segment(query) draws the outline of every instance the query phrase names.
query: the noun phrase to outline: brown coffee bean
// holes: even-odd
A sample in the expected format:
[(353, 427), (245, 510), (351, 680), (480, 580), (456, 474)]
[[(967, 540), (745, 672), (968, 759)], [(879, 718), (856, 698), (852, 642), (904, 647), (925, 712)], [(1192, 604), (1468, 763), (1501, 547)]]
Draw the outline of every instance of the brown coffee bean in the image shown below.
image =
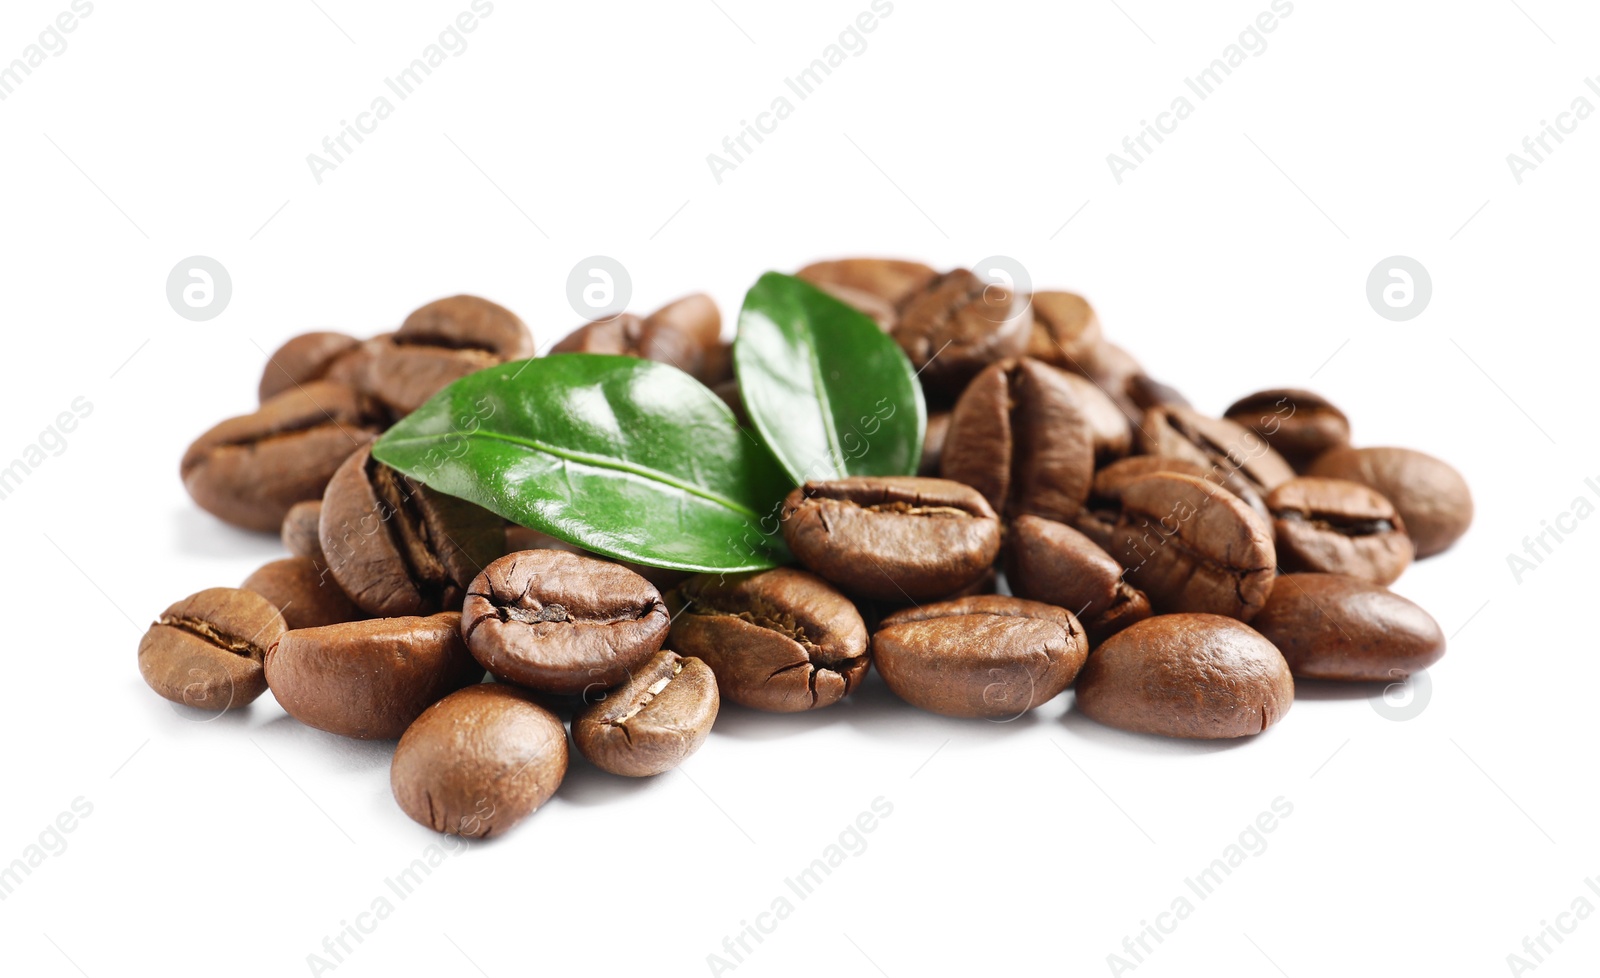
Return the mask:
[(1443, 461), (1418, 451), (1391, 447), (1347, 448), (1333, 450), (1317, 458), (1307, 470), (1310, 475), (1354, 481), (1375, 489), (1393, 504), (1414, 544), (1417, 558), (1427, 557), (1445, 550), (1465, 533), (1474, 516), (1474, 505), (1469, 488), (1459, 472)]
[(1120, 632), (1095, 649), (1076, 681), (1076, 708), (1098, 722), (1129, 731), (1183, 738), (1212, 739), (1243, 737), (1259, 733), (1282, 718), (1293, 703), (1294, 685), (1288, 665), (1273, 644), (1252, 628), (1233, 619), (1209, 614), (1174, 614), (1149, 618)]
[(1403, 522), (1391, 502), (1375, 490), (1361, 484), (1337, 479), (1299, 477), (1281, 485), (1266, 498), (1272, 516), (1276, 551), (1283, 570), (1346, 574), (1381, 585), (1391, 584), (1411, 564), (1414, 549)]
[(1294, 471), (1259, 435), (1229, 420), (1211, 418), (1183, 406), (1152, 407), (1146, 413), (1138, 434), (1139, 450), (1145, 454), (1177, 457), (1207, 467), (1213, 474), (1207, 477), (1242, 498), (1251, 492), (1262, 498), (1274, 488), (1294, 477)]
[(1026, 357), (994, 363), (973, 379), (954, 408), (940, 468), (943, 477), (974, 487), (996, 511), (1008, 517), (1030, 514), (1058, 520), (1071, 520), (1088, 497), (1093, 477), (1095, 432), (1083, 402), (1060, 370)]
[(1272, 590), (1276, 569), (1276, 556), (1270, 526), (1232, 494), (1191, 476), (1158, 473), (1136, 480), (1123, 491), (1123, 509), (1112, 535), (1111, 554), (1125, 567), (1127, 582), (1145, 592), (1158, 613), (1209, 612), (1247, 621), (1261, 609)]
[(1085, 419), (1090, 429), (1096, 467), (1105, 466), (1127, 455), (1132, 447), (1133, 428), (1128, 418), (1115, 401), (1090, 380), (1077, 374), (1063, 371), (1061, 375), (1077, 396)]
[(1102, 338), (1101, 326), (1093, 307), (1082, 297), (1071, 292), (1036, 292), (1032, 294), (1033, 325), (1026, 351), (1027, 356), (1063, 369), (1074, 371), (1085, 377), (1092, 376), (1097, 368)]
[(672, 624), (671, 644), (680, 653), (702, 659), (715, 673), (719, 694), (741, 705), (774, 712), (798, 712), (833, 705), (850, 692), (863, 678), (868, 668), (867, 631), (859, 613), (849, 599), (812, 574), (787, 567), (768, 571), (736, 575), (699, 575), (681, 585), (675, 598), (681, 607)]
[(226, 522), (249, 529), (278, 532), (290, 507), (297, 502), (320, 497), (334, 472), (350, 454), (373, 440), (381, 429), (371, 405), (347, 387), (316, 380), (278, 395), (252, 414), (225, 420), (197, 438), (183, 455), (180, 471), (187, 491), (201, 507)]
[(468, 654), (460, 636), (460, 613), (445, 612), (427, 617), (378, 618), (287, 631), (266, 651), (265, 678), (277, 701), (290, 716), (317, 729), (357, 739), (397, 739), (426, 708), (457, 689), (480, 681), (484, 672)]
[(319, 498), (295, 503), (286, 514), (280, 530), (280, 537), (285, 547), (292, 555), (311, 559), (321, 566), (326, 566), (318, 536), (322, 502)]
[(989, 364), (1024, 353), (1032, 332), (1033, 318), (1027, 296), (986, 281), (968, 270), (958, 269), (937, 277), (903, 301), (893, 337), (906, 353), (930, 393), (951, 398), (960, 393), (968, 382)]
[(393, 336), (395, 344), (401, 346), (425, 346), (446, 349), (485, 351), (499, 361), (526, 359), (536, 355), (536, 347), (531, 333), (523, 322), (511, 311), (491, 301), (473, 295), (457, 295), (429, 303), (412, 312)]
[(872, 638), (873, 660), (892, 692), (914, 706), (947, 716), (1011, 719), (1052, 699), (1071, 685), (1089, 650), (1081, 627), (1071, 611), (1043, 603), (998, 595), (984, 595), (908, 608), (886, 617)]
[(501, 551), (504, 540), (502, 519), (467, 501), (435, 492), (372, 458), (365, 448), (347, 459), (328, 484), (319, 525), (319, 537), (328, 570), (341, 588), (364, 612), (383, 617), (433, 613), (460, 605), (467, 583)]
[(543, 691), (568, 695), (620, 685), (662, 646), (669, 627), (668, 612), (655, 586), (615, 563), (556, 550), (531, 550), (503, 556), (489, 564), (471, 583), (463, 608), (463, 636), (476, 659), (497, 678)]
[[(1188, 475), (1203, 479), (1210, 473), (1207, 468), (1185, 460), (1164, 456), (1139, 455), (1119, 460), (1108, 465), (1096, 473), (1089, 498), (1076, 516), (1069, 522), (1102, 549), (1109, 551), (1112, 545), (1112, 534), (1122, 509), (1122, 494), (1126, 487), (1143, 476), (1159, 472)], [(1266, 512), (1263, 502), (1261, 512)]]
[(948, 480), (911, 477), (857, 477), (839, 480), (809, 482), (791, 492), (782, 505), (782, 535), (800, 563), (851, 595), (878, 600), (910, 602), (935, 599), (976, 582), (991, 567), (999, 550), (1001, 527), (995, 513), (974, 489)]
[(1300, 389), (1274, 389), (1255, 393), (1240, 399), (1228, 408), (1223, 417), (1254, 431), (1264, 439), (1298, 472), (1303, 472), (1312, 461), (1325, 452), (1348, 445), (1350, 440), (1350, 424), (1344, 413), (1320, 395)]
[(1439, 625), (1427, 612), (1409, 600), (1378, 585), (1342, 575), (1309, 573), (1284, 575), (1252, 625), (1279, 648), (1296, 677), (1314, 679), (1396, 682), (1435, 663), (1445, 654), (1447, 641)]
[(937, 477), (939, 473), (944, 445), (946, 440), (951, 415), (950, 412), (936, 412), (929, 415), (927, 420), (922, 451), (917, 474), (923, 477)]
[(644, 663), (627, 682), (578, 715), (572, 725), (573, 740), (579, 751), (599, 768), (613, 774), (636, 777), (656, 775), (675, 768), (702, 746), (710, 731), (719, 708), (718, 690), (712, 670), (701, 660), (663, 649)]
[(1129, 378), (1126, 389), (1128, 398), (1138, 407), (1147, 411), (1152, 408), (1177, 407), (1192, 409), (1192, 405), (1188, 399), (1174, 387), (1143, 373), (1139, 373)]
[(403, 344), (391, 338), (369, 341), (350, 361), (350, 383), (357, 389), (382, 404), (391, 418), (398, 419), (414, 411), (449, 384), (463, 377), (503, 362), (490, 351), (473, 348), (453, 348), (423, 344)]
[(813, 263), (799, 270), (796, 276), (820, 287), (841, 286), (875, 295), (898, 307), (909, 297), (938, 276), (933, 268), (918, 262), (873, 258), (856, 258)]
[(892, 334), (895, 325), (898, 321), (898, 313), (894, 303), (874, 293), (843, 285), (822, 283), (817, 286), (832, 296), (873, 319), (883, 332)]
[(536, 530), (508, 523), (505, 530), (506, 542), (501, 556), (527, 550), (554, 549), (612, 562), (644, 578), (664, 593), (690, 577), (693, 573), (648, 566), (627, 561), (615, 560), (587, 550)]
[(312, 559), (304, 557), (290, 557), (266, 563), (241, 582), (241, 588), (259, 593), (280, 610), (289, 629), (300, 629), (353, 621), (366, 617), (340, 588), (331, 576)]
[(650, 314), (644, 321), (646, 330), (659, 335), (670, 332), (689, 338), (688, 357), (674, 364), (706, 384), (714, 384), (731, 377), (731, 347), (720, 340), (722, 323), (720, 312), (713, 299), (704, 293), (695, 293), (670, 302)]
[(1083, 625), (1091, 645), (1097, 645), (1116, 632), (1153, 614), (1146, 594), (1125, 582), (1121, 565), (1085, 535), (1064, 524), (1027, 515), (1012, 522), (1005, 548), (1006, 578), (1014, 595), (1072, 610)]
[(1142, 421), (1147, 407), (1136, 403), (1130, 394), (1130, 388), (1136, 378), (1145, 374), (1140, 362), (1123, 348), (1108, 341), (1102, 341), (1093, 360), (1086, 370), (1082, 367), (1072, 368), (1074, 372), (1083, 373), (1111, 398), (1123, 412), (1131, 425), (1139, 425)]
[(416, 822), (436, 831), (473, 839), (502, 835), (545, 803), (555, 793), (566, 773), (569, 755), (566, 733), (559, 719), (532, 701), (529, 692), (499, 684), (478, 684), (452, 694), (432, 705), (405, 731), (395, 751), (391, 767), (391, 789), (401, 809)]
[(254, 592), (229, 588), (210, 588), (196, 593), (168, 607), (149, 628), (139, 644), (138, 659), (140, 673), (150, 687), (165, 699), (199, 709), (218, 712), (247, 705), (267, 689), (262, 666), (267, 651), (287, 629), (281, 614), (264, 598)]
[(708, 366), (720, 363), (713, 353), (720, 343), (721, 317), (713, 301), (703, 294), (695, 294), (669, 304), (644, 319), (628, 312), (588, 323), (566, 336), (552, 348), (551, 353), (599, 353), (637, 357), (673, 365), (705, 382), (709, 377)]
[(258, 386), (258, 399), (263, 404), (280, 393), (323, 378), (334, 361), (359, 345), (359, 340), (343, 333), (322, 331), (304, 333), (291, 338), (270, 355)]

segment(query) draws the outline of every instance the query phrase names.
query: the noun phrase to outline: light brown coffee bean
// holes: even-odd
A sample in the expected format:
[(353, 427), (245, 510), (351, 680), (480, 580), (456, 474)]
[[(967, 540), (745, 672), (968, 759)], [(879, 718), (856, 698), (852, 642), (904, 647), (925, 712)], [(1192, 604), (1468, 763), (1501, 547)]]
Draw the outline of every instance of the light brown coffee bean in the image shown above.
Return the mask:
[(1085, 535), (1061, 523), (1025, 515), (1012, 522), (1005, 547), (1006, 579), (1014, 595), (1070, 609), (1084, 626), (1091, 646), (1097, 645), (1116, 632), (1153, 614), (1147, 595), (1125, 581), (1121, 565)]
[(710, 731), (719, 708), (718, 688), (712, 670), (698, 658), (685, 658), (669, 650), (661, 650), (644, 663), (629, 680), (575, 717), (572, 727), (573, 741), (581, 753), (599, 768), (613, 774), (636, 777), (656, 775), (675, 768), (702, 746)]
[(322, 331), (304, 333), (291, 338), (270, 355), (258, 386), (258, 399), (262, 404), (279, 394), (310, 382), (323, 379), (333, 362), (359, 345), (359, 340), (343, 333)]
[(1447, 463), (1419, 451), (1390, 447), (1347, 448), (1333, 450), (1317, 458), (1307, 470), (1310, 475), (1354, 481), (1375, 489), (1392, 503), (1403, 521), (1419, 559), (1444, 551), (1465, 533), (1473, 520), (1474, 506), (1470, 491), (1462, 475)]
[(1331, 680), (1397, 682), (1431, 665), (1446, 652), (1446, 638), (1436, 621), (1419, 606), (1381, 586), (1341, 575), (1309, 573), (1281, 576), (1269, 601), (1251, 624), (1278, 647), (1296, 677)]
[(153, 690), (170, 701), (203, 710), (218, 712), (247, 705), (268, 688), (262, 669), (267, 651), (287, 629), (281, 614), (263, 597), (249, 590), (210, 587), (169, 606), (150, 627), (140, 642), (138, 653), (139, 672)]
[(1274, 488), (1294, 477), (1295, 471), (1259, 435), (1231, 421), (1209, 417), (1182, 406), (1157, 406), (1147, 411), (1138, 433), (1139, 448), (1143, 454), (1173, 456), (1207, 467), (1213, 474), (1207, 477), (1242, 498), (1252, 492), (1262, 498)]
[(1082, 296), (1067, 292), (1034, 292), (1031, 298), (1033, 312), (1033, 326), (1026, 352), (1027, 356), (1086, 377), (1093, 376), (1097, 368), (1102, 339), (1101, 325), (1093, 308)]
[(907, 298), (938, 276), (933, 268), (918, 262), (876, 258), (855, 258), (817, 262), (800, 269), (796, 276), (820, 287), (833, 285), (861, 291), (880, 297), (895, 306), (901, 305)]
[(1413, 561), (1413, 545), (1395, 507), (1376, 490), (1352, 481), (1302, 476), (1280, 485), (1266, 499), (1272, 516), (1276, 551), (1283, 570), (1347, 574), (1382, 585), (1393, 583)]
[(352, 621), (367, 617), (340, 588), (331, 576), (312, 559), (304, 557), (290, 557), (268, 563), (257, 569), (240, 584), (241, 588), (259, 593), (280, 610), (289, 629), (301, 629)]
[(326, 566), (318, 536), (321, 510), (321, 498), (294, 503), (286, 514), (280, 530), (280, 537), (286, 549), (294, 556), (310, 558), (320, 566)]
[(1228, 408), (1223, 417), (1254, 431), (1270, 444), (1298, 472), (1303, 472), (1321, 454), (1350, 444), (1350, 424), (1344, 413), (1320, 395), (1297, 389), (1275, 389), (1258, 392), (1240, 399)]
[(893, 337), (910, 359), (931, 395), (954, 398), (976, 374), (992, 363), (1024, 353), (1031, 335), (1033, 317), (1027, 296), (988, 282), (966, 269), (958, 269), (937, 277), (903, 301)]

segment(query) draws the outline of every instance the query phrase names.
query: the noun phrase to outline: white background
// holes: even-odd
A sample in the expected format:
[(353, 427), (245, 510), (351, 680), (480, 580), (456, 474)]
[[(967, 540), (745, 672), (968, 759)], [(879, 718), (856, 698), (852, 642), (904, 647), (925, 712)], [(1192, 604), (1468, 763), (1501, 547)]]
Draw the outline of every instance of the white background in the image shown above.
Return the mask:
[[(383, 894), (396, 906), (332, 973), (513, 976), (586, 970), (708, 975), (707, 957), (785, 894), (796, 907), (731, 973), (742, 975), (1108, 974), (1124, 939), (1185, 895), (1196, 908), (1135, 970), (1136, 975), (1489, 975), (1582, 895), (1600, 863), (1593, 827), (1594, 573), (1600, 521), (1585, 521), (1518, 583), (1506, 559), (1600, 480), (1592, 426), (1597, 119), (1588, 119), (1518, 185), (1505, 157), (1581, 94), (1600, 66), (1600, 11), (1575, 1), (1297, 2), (1267, 43), (1203, 103), (1183, 86), (1268, 7), (1268, 0), (897, 3), (852, 57), (719, 184), (705, 161), (868, 6), (867, 0), (521, 4), (501, 0), (453, 56), (319, 184), (305, 161), (457, 16), (469, 2), (100, 3), (0, 106), (4, 372), (0, 465), (20, 455), (80, 395), (94, 412), (4, 501), (5, 681), (0, 863), (16, 858), (80, 797), (93, 811), (0, 905), (0, 952), (8, 975), (291, 975)], [(727, 705), (708, 743), (680, 772), (634, 784), (575, 763), (555, 800), (511, 836), (451, 856), (402, 902), (384, 884), (439, 839), (402, 816), (388, 794), (389, 745), (349, 742), (294, 724), (266, 696), (245, 713), (199, 724), (144, 687), (133, 654), (145, 624), (171, 601), (205, 586), (235, 584), (280, 546), (222, 525), (191, 506), (176, 476), (182, 448), (215, 420), (252, 409), (265, 350), (311, 327), (381, 332), (428, 299), (469, 290), (510, 305), (547, 345), (578, 323), (563, 283), (584, 256), (612, 255), (631, 271), (635, 311), (705, 288), (730, 316), (759, 272), (855, 253), (907, 255), (947, 268), (1007, 254), (1044, 286), (1085, 292), (1111, 335), (1209, 411), (1262, 386), (1312, 386), (1347, 409), (1359, 443), (1420, 446), (1464, 470), (1480, 507), (1469, 536), (1398, 583), (1453, 636), (1414, 720), (1387, 719), (1375, 690), (1305, 690), (1284, 723), (1249, 743), (1189, 744), (1125, 735), (1069, 713), (1070, 695), (1010, 725), (951, 721), (904, 707), (875, 678), (846, 703), (809, 715), (773, 717)], [(1389, 255), (1413, 256), (1432, 272), (1432, 304), (1409, 323), (1380, 319), (1364, 297), (1368, 271)], [(209, 323), (180, 319), (164, 298), (168, 271), (191, 254), (215, 257), (232, 272), (232, 302)], [(894, 809), (808, 900), (783, 886), (879, 796)], [(1208, 900), (1183, 886), (1281, 796), (1294, 811)], [(1195, 112), (1119, 186), (1105, 155), (1185, 93)], [(9, 0), (0, 11), (0, 65), (21, 54), (68, 2)], [(1592, 975), (1600, 958), (1600, 919), (1589, 917), (1548, 954), (1537, 975)]]

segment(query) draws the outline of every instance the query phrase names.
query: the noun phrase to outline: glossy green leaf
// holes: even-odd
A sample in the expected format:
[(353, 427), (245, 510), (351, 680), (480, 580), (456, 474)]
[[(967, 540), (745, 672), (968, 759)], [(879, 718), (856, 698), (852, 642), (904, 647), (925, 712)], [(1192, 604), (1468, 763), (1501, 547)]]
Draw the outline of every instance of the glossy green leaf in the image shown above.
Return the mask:
[(455, 381), (389, 430), (374, 444), (373, 456), (434, 489), (475, 502), (508, 519), (592, 551), (646, 565), (692, 571), (736, 571), (772, 567), (790, 559), (777, 531), (779, 506), (792, 484), (752, 434), (741, 429), (726, 404), (692, 377), (669, 365), (628, 357), (585, 354), (561, 354), (489, 368)]
[(734, 356), (744, 406), (762, 438), (795, 482), (860, 475), (885, 476), (915, 474), (919, 463), (927, 414), (920, 385), (905, 353), (869, 317), (801, 279), (769, 272), (749, 291), (740, 314)]

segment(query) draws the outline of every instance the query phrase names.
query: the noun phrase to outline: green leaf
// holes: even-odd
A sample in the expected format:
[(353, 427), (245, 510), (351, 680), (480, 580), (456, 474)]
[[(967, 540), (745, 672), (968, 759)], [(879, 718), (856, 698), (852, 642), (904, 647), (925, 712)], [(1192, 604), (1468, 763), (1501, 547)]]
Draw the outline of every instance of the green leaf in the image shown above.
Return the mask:
[(791, 559), (777, 531), (779, 506), (791, 484), (765, 449), (737, 423), (730, 409), (702, 384), (672, 366), (629, 357), (589, 354), (562, 354), (492, 367), (455, 381), (394, 426), (373, 445), (374, 457), (436, 490), (471, 501), (513, 521), (597, 553), (652, 566), (690, 571), (740, 571), (771, 567)]
[(919, 465), (927, 412), (919, 382), (904, 352), (871, 318), (799, 278), (767, 272), (748, 293), (739, 318), (734, 360), (744, 406), (767, 446), (795, 482), (860, 475), (914, 475)]

